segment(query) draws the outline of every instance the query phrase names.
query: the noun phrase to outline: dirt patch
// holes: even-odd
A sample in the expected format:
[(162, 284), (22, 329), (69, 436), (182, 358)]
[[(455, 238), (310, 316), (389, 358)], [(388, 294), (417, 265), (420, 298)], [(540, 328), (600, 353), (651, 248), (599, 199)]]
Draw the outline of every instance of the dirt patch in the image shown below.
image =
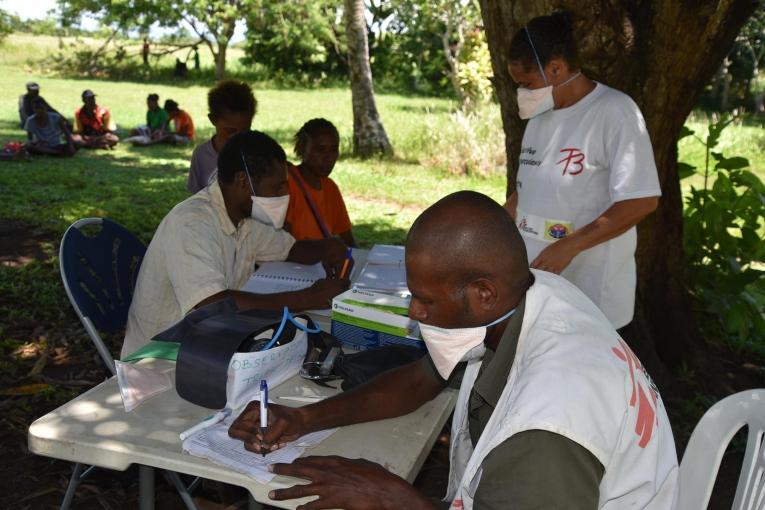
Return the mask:
[(49, 258), (51, 249), (56, 246), (60, 239), (58, 235), (41, 230), (32, 225), (16, 220), (0, 219), (0, 265), (11, 267), (21, 267), (35, 260), (42, 261)]

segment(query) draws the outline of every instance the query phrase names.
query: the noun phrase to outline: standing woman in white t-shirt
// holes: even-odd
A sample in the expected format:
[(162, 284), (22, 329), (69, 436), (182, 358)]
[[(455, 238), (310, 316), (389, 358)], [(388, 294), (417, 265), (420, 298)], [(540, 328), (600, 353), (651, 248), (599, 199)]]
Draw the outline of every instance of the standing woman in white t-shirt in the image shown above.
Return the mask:
[(525, 242), (531, 267), (561, 274), (584, 291), (605, 314), (615, 328), (622, 328), (633, 319), (636, 281), (635, 249), (636, 245), (636, 224), (655, 209), (661, 193), (651, 144), (643, 116), (630, 96), (590, 79), (582, 73), (568, 12), (533, 18), (511, 41), (509, 71), (518, 88), (519, 117), (529, 120), (523, 136), (516, 189), (508, 198), (506, 207), (514, 217)]

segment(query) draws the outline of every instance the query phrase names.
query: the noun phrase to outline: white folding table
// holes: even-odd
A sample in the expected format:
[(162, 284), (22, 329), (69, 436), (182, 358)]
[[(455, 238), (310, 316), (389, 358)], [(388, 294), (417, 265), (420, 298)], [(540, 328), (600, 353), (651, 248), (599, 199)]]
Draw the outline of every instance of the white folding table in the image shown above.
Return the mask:
[[(180, 398), (173, 389), (152, 398), (130, 413), (125, 413), (115, 377), (113, 377), (34, 422), (30, 427), (28, 438), (29, 450), (35, 454), (123, 471), (133, 464), (174, 471), (241, 486), (249, 490), (255, 501), (283, 508), (293, 508), (309, 499), (276, 502), (268, 499), (270, 489), (292, 485), (297, 480), (280, 476), (265, 484), (204, 459), (183, 453), (179, 434), (210, 414), (210, 410), (190, 403)], [(316, 447), (306, 450), (305, 455), (338, 455), (350, 458), (362, 458), (379, 463), (390, 471), (412, 482), (422, 465), (456, 402), (456, 392), (448, 388), (433, 400), (414, 412), (398, 418), (343, 427)], [(306, 405), (288, 400), (278, 401), (279, 396), (330, 395), (338, 392), (295, 376), (271, 391), (277, 402), (284, 405)], [(148, 468), (141, 472), (141, 509), (151, 509), (154, 504), (153, 479)], [(140, 361), (153, 369), (174, 372), (174, 362), (153, 359)]]

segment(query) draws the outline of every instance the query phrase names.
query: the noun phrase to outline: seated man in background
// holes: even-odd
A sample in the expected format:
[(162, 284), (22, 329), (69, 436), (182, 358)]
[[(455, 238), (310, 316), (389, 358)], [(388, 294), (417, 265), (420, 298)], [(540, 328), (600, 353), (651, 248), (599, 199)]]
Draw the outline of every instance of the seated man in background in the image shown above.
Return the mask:
[(66, 122), (58, 113), (49, 111), (49, 106), (41, 96), (32, 100), (33, 114), (27, 118), (24, 128), (27, 132), (28, 140), (25, 147), (29, 153), (36, 154), (59, 156), (72, 156), (77, 150), (72, 135)]
[[(385, 373), (359, 387), (315, 404), (297, 408), (269, 405), (267, 432), (259, 429), (259, 406), (251, 403), (230, 428), (229, 435), (242, 439), (247, 450), (266, 453), (308, 432), (407, 414), (438, 395), (445, 386), (460, 386), (452, 427), (451, 463), (447, 497), (452, 509), (634, 509), (671, 510), (676, 500), (678, 467), (671, 427), (662, 401), (643, 367), (601, 311), (577, 287), (558, 275), (529, 268), (524, 243), (509, 213), (487, 196), (464, 190), (444, 198), (425, 211), (412, 225), (406, 244), (406, 275), (412, 296), (408, 315), (417, 320), (429, 354), (420, 360)], [(290, 464), (272, 464), (274, 474), (305, 478), (311, 483), (273, 491), (268, 496), (276, 500), (319, 496), (308, 504), (312, 509), (339, 508), (389, 508), (428, 509), (437, 507), (405, 481), (372, 462), (333, 457), (303, 457)]]
[[(56, 113), (63, 118), (63, 116), (47, 103), (43, 97), (39, 95), (39, 85), (33, 81), (26, 84), (27, 93), (19, 96), (19, 107), (20, 127), (24, 129), (28, 118), (34, 114), (33, 101), (39, 98), (43, 103), (48, 112)], [(65, 118), (64, 120), (71, 131), (71, 126)]]
[(245, 82), (233, 80), (226, 80), (219, 83), (208, 92), (208, 118), (215, 128), (215, 133), (210, 140), (206, 141), (195, 148), (192, 155), (187, 183), (187, 190), (193, 194), (199, 191), (207, 185), (217, 166), (218, 155), (227, 140), (236, 133), (250, 129), (258, 105), (250, 86)]
[(86, 148), (102, 148), (111, 149), (119, 142), (119, 138), (115, 133), (116, 129), (116, 125), (113, 120), (108, 109), (96, 104), (96, 96), (92, 90), (86, 89), (82, 94), (83, 106), (75, 111), (75, 132), (79, 137), (81, 141), (81, 145)]
[(330, 278), (338, 274), (345, 259), (346, 247), (340, 240), (298, 241), (282, 229), (289, 199), (287, 183), (286, 155), (277, 142), (264, 133), (248, 130), (232, 137), (218, 156), (218, 179), (201, 191), (175, 206), (159, 224), (141, 266), (129, 314), (122, 356), (131, 354), (194, 308), (226, 298), (234, 298), (239, 309), (281, 309), (286, 306), (295, 311), (328, 307), (333, 297), (347, 289), (349, 283), (347, 279), (329, 278), (320, 280), (305, 290), (263, 295), (239, 290), (249, 278), (258, 262), (287, 260), (307, 264), (323, 262)]
[(136, 145), (146, 145), (153, 140), (161, 138), (164, 134), (164, 130), (169, 120), (168, 114), (159, 104), (159, 96), (155, 93), (150, 93), (147, 98), (147, 103), (146, 124), (138, 127), (131, 131), (131, 137), (125, 140), (131, 142)]

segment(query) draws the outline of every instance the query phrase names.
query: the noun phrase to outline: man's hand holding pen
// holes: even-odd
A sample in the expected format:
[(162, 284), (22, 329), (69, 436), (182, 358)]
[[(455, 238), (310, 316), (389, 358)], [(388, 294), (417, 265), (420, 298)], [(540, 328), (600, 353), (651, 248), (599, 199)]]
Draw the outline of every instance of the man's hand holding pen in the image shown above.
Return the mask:
[(267, 427), (264, 432), (260, 424), (260, 401), (251, 401), (229, 429), (229, 435), (234, 438), (242, 440), (246, 449), (256, 453), (267, 453), (283, 447), (288, 443), (309, 432), (306, 428), (300, 408), (294, 408), (273, 404), (268, 405)]

